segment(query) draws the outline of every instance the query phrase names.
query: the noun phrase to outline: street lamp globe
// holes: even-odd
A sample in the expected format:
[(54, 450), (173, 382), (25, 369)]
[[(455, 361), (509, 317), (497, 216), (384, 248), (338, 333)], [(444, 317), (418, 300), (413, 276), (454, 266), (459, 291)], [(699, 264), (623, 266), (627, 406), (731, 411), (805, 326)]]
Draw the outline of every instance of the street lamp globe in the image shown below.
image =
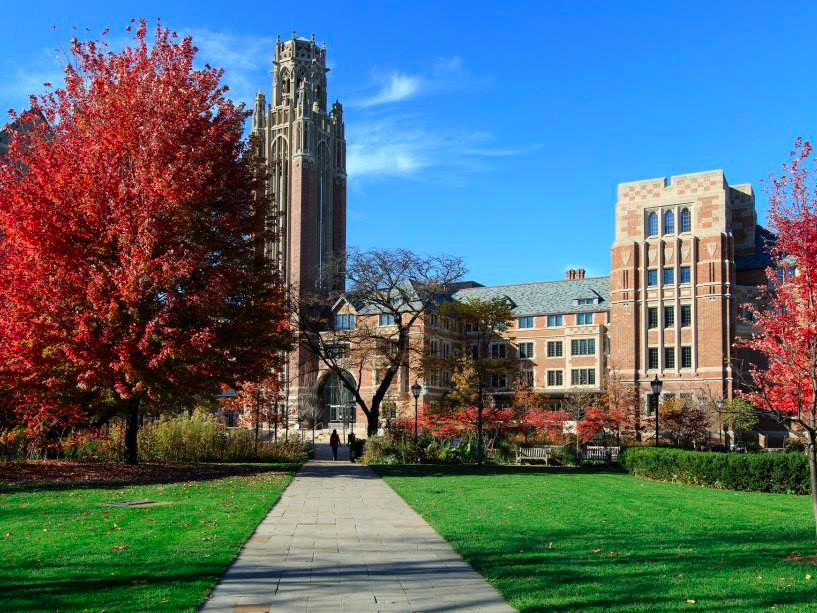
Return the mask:
[(659, 379), (657, 373), (654, 378), (650, 383), (652, 391), (655, 396), (659, 396), (661, 392), (663, 381)]
[(420, 385), (416, 382), (411, 386), (411, 393), (416, 401), (419, 397), (422, 389)]

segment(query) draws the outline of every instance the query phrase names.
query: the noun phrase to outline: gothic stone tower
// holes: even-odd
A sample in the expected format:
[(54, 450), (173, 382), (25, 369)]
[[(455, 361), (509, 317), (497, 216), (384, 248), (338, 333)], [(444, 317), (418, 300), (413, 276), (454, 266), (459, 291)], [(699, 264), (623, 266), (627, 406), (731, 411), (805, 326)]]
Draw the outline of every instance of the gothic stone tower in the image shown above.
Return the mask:
[[(252, 123), (252, 133), (257, 139), (261, 158), (267, 174), (267, 190), (273, 204), (272, 223), (276, 225), (275, 239), (268, 247), (268, 256), (286, 284), (296, 293), (315, 292), (328, 294), (342, 289), (343, 278), (328, 274), (329, 262), (346, 250), (346, 151), (342, 106), (337, 100), (327, 113), (326, 48), (317, 46), (313, 35), (311, 39), (296, 37), (294, 33), (289, 41), (276, 41), (273, 65), (272, 101), (268, 107), (263, 92), (256, 94)], [(298, 403), (305, 397), (317, 370), (314, 358), (301, 347), (291, 351), (286, 377), (289, 415), (293, 415)]]

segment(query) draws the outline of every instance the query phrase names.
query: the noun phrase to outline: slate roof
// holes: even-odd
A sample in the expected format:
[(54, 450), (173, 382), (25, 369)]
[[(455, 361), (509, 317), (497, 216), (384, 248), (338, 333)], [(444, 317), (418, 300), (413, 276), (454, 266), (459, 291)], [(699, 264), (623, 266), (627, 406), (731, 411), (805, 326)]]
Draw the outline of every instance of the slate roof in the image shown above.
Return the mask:
[(736, 269), (741, 270), (764, 269), (769, 267), (772, 263), (770, 252), (775, 242), (775, 235), (767, 229), (759, 225), (756, 225), (755, 234), (755, 254), (738, 256), (735, 259)]
[[(453, 299), (462, 300), (468, 297), (480, 298), (484, 300), (505, 295), (514, 305), (513, 316), (568, 313), (575, 312), (595, 312), (609, 310), (610, 281), (608, 276), (571, 280), (562, 280), (512, 285), (505, 285), (462, 289), (454, 293)], [(587, 305), (577, 305), (577, 298), (600, 298), (599, 302)]]

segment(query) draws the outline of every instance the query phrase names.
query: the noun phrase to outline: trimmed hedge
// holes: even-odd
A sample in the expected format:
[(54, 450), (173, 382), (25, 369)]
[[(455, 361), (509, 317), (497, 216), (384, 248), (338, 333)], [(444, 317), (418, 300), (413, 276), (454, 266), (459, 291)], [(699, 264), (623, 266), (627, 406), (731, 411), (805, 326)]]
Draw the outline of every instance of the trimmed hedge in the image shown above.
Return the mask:
[(809, 474), (807, 457), (802, 453), (726, 453), (687, 451), (678, 449), (645, 447), (632, 447), (623, 450), (619, 458), (621, 465), (632, 475), (662, 481), (667, 481), (725, 489), (783, 493), (809, 494)]

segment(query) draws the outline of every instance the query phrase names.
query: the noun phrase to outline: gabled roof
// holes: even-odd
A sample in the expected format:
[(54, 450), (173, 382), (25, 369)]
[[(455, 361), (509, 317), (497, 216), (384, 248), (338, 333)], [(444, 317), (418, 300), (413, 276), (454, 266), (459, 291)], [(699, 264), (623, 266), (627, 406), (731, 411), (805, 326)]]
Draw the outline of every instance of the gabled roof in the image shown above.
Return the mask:
[[(514, 316), (566, 313), (575, 312), (593, 312), (609, 310), (609, 302), (610, 284), (608, 276), (579, 279), (570, 279), (522, 284), (470, 288), (457, 291), (452, 297), (457, 300), (463, 300), (470, 297), (482, 299), (489, 299), (503, 296), (510, 300), (514, 307), (512, 312)], [(579, 305), (576, 300), (580, 298), (596, 298), (598, 302), (587, 305)]]

